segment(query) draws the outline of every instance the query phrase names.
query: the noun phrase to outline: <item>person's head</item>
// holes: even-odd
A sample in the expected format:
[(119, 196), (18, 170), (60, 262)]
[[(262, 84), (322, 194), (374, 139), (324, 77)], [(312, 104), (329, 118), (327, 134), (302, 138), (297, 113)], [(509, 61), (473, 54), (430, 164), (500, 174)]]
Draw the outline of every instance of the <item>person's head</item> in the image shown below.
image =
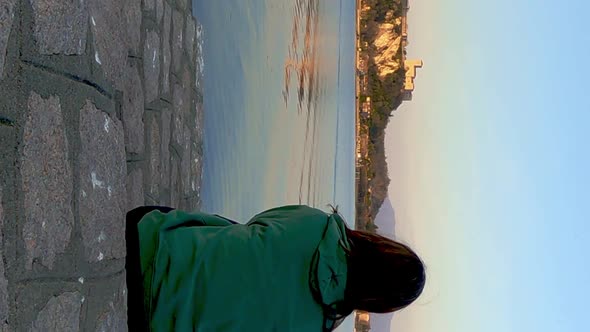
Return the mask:
[(349, 255), (346, 297), (347, 306), (354, 309), (377, 313), (383, 313), (396, 311), (409, 305), (422, 293), (425, 283), (425, 268), (420, 258), (407, 246), (380, 235), (363, 231), (357, 231), (346, 228), (346, 232), (351, 246)]

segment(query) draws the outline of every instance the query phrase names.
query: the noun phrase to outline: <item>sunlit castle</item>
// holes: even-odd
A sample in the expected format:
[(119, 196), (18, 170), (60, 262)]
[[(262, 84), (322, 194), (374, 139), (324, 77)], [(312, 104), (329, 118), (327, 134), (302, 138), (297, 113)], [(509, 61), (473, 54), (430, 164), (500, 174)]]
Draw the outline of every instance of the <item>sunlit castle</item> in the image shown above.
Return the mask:
[(368, 312), (361, 311), (357, 311), (355, 314), (355, 325), (354, 332), (360, 332), (369, 331), (370, 329), (370, 316)]
[(405, 60), (404, 63), (405, 70), (406, 72), (403, 93), (404, 100), (412, 100), (412, 93), (414, 89), (414, 80), (416, 76), (416, 68), (420, 68), (424, 65), (422, 60)]

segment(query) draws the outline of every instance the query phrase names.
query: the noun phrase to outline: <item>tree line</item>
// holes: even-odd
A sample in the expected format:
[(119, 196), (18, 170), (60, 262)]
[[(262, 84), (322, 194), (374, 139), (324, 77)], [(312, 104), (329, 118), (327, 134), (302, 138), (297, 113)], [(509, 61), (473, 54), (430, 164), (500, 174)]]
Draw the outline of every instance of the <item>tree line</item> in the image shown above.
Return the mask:
[[(378, 68), (374, 60), (378, 51), (372, 46), (379, 32), (379, 24), (392, 22), (403, 15), (402, 0), (385, 1), (375, 0), (364, 0), (362, 5), (369, 5), (371, 9), (365, 12), (361, 18), (361, 45), (369, 45), (361, 50), (368, 55), (368, 66), (366, 75), (368, 75), (368, 94), (371, 98), (372, 108), (370, 116), (360, 122), (368, 127), (369, 131), (368, 157), (369, 161), (366, 166), (366, 175), (368, 179), (368, 186), (371, 190), (369, 202), (370, 207), (362, 206), (360, 210), (368, 209), (368, 220), (359, 220), (359, 228), (371, 231), (375, 231), (378, 227), (372, 222), (388, 193), (389, 180), (384, 142), (385, 129), (394, 111), (402, 103), (402, 90), (405, 79), (405, 70), (403, 65), (396, 71), (382, 78), (378, 77)], [(404, 50), (400, 47), (395, 57), (401, 62)], [(401, 35), (401, 28), (394, 25), (396, 35)], [(360, 100), (365, 100), (366, 95), (362, 95)]]

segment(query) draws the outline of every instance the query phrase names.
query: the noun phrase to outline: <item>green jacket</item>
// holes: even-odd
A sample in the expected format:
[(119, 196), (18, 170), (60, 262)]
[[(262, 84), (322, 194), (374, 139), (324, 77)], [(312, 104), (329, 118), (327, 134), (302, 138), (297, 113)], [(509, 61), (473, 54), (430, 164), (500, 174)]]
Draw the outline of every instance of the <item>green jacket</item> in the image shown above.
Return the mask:
[(268, 210), (256, 215), (246, 224), (235, 224), (220, 216), (198, 212), (192, 213), (175, 210), (165, 214), (155, 210), (145, 215), (138, 224), (141, 263), (144, 285), (144, 303), (152, 331), (324, 331), (334, 327), (335, 321), (329, 313), (343, 300), (347, 277), (347, 256), (344, 248), (349, 249), (344, 220), (337, 214), (329, 214), (309, 206), (289, 205)]

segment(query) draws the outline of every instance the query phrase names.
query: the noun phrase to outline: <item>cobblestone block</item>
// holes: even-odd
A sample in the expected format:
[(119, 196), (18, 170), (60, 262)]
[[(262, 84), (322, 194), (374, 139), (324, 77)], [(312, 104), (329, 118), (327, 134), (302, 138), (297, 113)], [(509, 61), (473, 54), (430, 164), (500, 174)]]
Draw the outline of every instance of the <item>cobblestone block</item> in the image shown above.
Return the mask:
[(184, 15), (179, 10), (174, 10), (172, 16), (172, 58), (173, 67), (176, 72), (180, 71), (181, 67), (183, 48), (184, 19)]
[(130, 210), (140, 206), (144, 205), (144, 197), (143, 176), (143, 172), (141, 168), (136, 168), (128, 174), (126, 183), (127, 189), (127, 201), (128, 203), (127, 210)]
[(200, 197), (196, 195), (191, 195), (191, 196), (183, 198), (181, 202), (180, 208), (187, 211), (195, 211), (199, 210), (201, 204)]
[(40, 258), (43, 265), (52, 269), (57, 253), (63, 253), (69, 242), (73, 224), (73, 216), (71, 203), (73, 188), (72, 172), (68, 155), (69, 145), (66, 135), (64, 122), (59, 98), (54, 96), (45, 99), (33, 91), (28, 98), (28, 111), (24, 128), (21, 162), (22, 189), (24, 193), (24, 208), (25, 220), (22, 230), (22, 234), (26, 251), (25, 268), (31, 269), (34, 258)]
[(80, 113), (80, 135), (81, 139), (80, 154), (80, 188), (78, 195), (82, 233), (86, 259), (90, 262), (97, 262), (105, 259), (120, 258), (125, 257), (124, 224), (127, 205), (125, 180), (127, 175), (123, 128), (120, 121), (112, 118), (106, 113), (96, 108), (90, 101), (86, 102)]
[(160, 165), (161, 161), (160, 148), (161, 141), (160, 134), (159, 125), (156, 117), (152, 117), (151, 123), (150, 138), (150, 193), (153, 198), (159, 201), (160, 191), (160, 171), (161, 173)]
[(196, 129), (196, 131), (195, 129), (196, 134), (194, 138), (196, 141), (201, 142), (203, 141), (203, 132), (204, 120), (203, 115), (204, 117), (203, 111), (204, 111), (202, 102), (197, 101), (195, 105), (195, 110), (196, 112), (195, 117), (195, 121), (194, 125)]
[(94, 41), (94, 47), (95, 53), (92, 57), (104, 72), (108, 80), (119, 90), (123, 90), (125, 77), (129, 44), (128, 37), (127, 22), (125, 4), (128, 1), (112, 0), (95, 0), (88, 1), (90, 15), (91, 29)]
[(198, 192), (200, 190), (202, 178), (202, 169), (203, 165), (202, 160), (202, 155), (203, 155), (201, 142), (197, 142), (193, 141), (191, 142), (190, 159), (190, 190)]
[(81, 308), (84, 298), (79, 292), (66, 292), (58, 296), (51, 297), (40, 312), (38, 313), (37, 317), (29, 329), (30, 332), (43, 331), (79, 331), (80, 319), (80, 314)]
[(185, 32), (185, 48), (187, 52), (190, 63), (193, 64), (194, 62), (195, 47), (196, 29), (195, 20), (191, 13), (187, 16)]
[(156, 0), (156, 5), (155, 3), (156, 9), (156, 23), (159, 25), (161, 22), (164, 12), (164, 0)]
[(194, 80), (194, 76), (188, 67), (184, 67), (182, 71), (181, 80), (182, 90), (182, 94), (184, 111), (187, 115), (194, 112), (193, 104), (194, 102), (194, 92), (192, 88)]
[(167, 94), (170, 90), (170, 79), (171, 49), (170, 42), (171, 20), (171, 7), (166, 1), (164, 4), (163, 35), (162, 42), (162, 64), (163, 68), (162, 73), (163, 73), (162, 82), (162, 93)]
[(9, 327), (7, 323), (8, 321), (8, 313), (9, 309), (8, 304), (8, 282), (6, 278), (4, 264), (4, 243), (3, 239), (4, 227), (4, 209), (2, 203), (3, 196), (2, 187), (0, 187), (0, 331), (8, 331)]
[(188, 6), (187, 1), (189, 0), (176, 0), (176, 1), (178, 5), (181, 9), (186, 10), (187, 8), (187, 4)]
[(4, 79), (3, 78), (4, 70), (4, 66), (9, 37), (11, 33), (14, 18), (15, 6), (16, 0), (4, 0), (0, 5), (0, 80)]
[(141, 4), (141, 0), (123, 0), (124, 6), (124, 10), (126, 21), (127, 31), (127, 35), (130, 49), (132, 50), (133, 54), (139, 54), (141, 38), (141, 23), (142, 19)]
[(68, 55), (79, 54), (83, 54), (86, 46), (86, 41), (88, 21), (87, 1), (53, 0), (29, 0), (33, 10), (34, 28), (34, 36), (36, 40), (41, 54), (64, 54)]
[(116, 331), (127, 331), (127, 307), (126, 286), (123, 278), (123, 283), (119, 289), (113, 295), (112, 299), (103, 307), (102, 312), (98, 317), (95, 332)]
[(184, 197), (190, 194), (191, 186), (191, 139), (190, 130), (186, 124), (184, 126), (183, 135), (182, 156), (181, 161), (180, 168), (182, 183), (182, 191)]
[(156, 31), (148, 31), (147, 34), (144, 46), (143, 57), (143, 63), (145, 86), (145, 99), (146, 103), (156, 100), (158, 97), (158, 92), (160, 68), (160, 39)]
[(170, 199), (171, 207), (177, 208), (180, 206), (181, 194), (181, 181), (179, 169), (179, 158), (173, 154), (170, 159), (170, 166), (171, 170), (170, 171), (171, 175), (170, 180)]
[(162, 187), (169, 189), (170, 187), (170, 150), (171, 124), (171, 110), (166, 109), (161, 112), (162, 133), (161, 138), (161, 155), (160, 164), (161, 162), (160, 171), (160, 182)]
[(150, 10), (154, 10), (155, 6), (155, 0), (143, 0), (143, 3), (144, 9), (150, 11)]
[(184, 129), (184, 124), (188, 117), (188, 107), (190, 106), (188, 97), (186, 91), (181, 84), (174, 84), (173, 95), (173, 110), (174, 110), (172, 118), (173, 124), (172, 128), (172, 132), (173, 142), (181, 147), (183, 145)]
[(138, 70), (135, 66), (129, 66), (126, 68), (127, 74), (123, 92), (122, 113), (122, 118), (125, 131), (125, 144), (128, 152), (136, 154), (141, 154), (144, 150), (144, 123), (143, 119), (144, 113), (144, 97), (142, 85)]
[(81, 327), (83, 331), (94, 331), (98, 332), (109, 331), (127, 331), (127, 289), (125, 271), (122, 273), (107, 279), (98, 280), (88, 284), (88, 298), (85, 303), (86, 319), (83, 326)]
[(196, 58), (195, 64), (196, 72), (196, 79), (195, 83), (197, 91), (203, 91), (204, 62), (203, 46), (204, 40), (204, 35), (202, 29), (202, 25), (197, 22), (196, 25), (196, 44), (195, 48)]

